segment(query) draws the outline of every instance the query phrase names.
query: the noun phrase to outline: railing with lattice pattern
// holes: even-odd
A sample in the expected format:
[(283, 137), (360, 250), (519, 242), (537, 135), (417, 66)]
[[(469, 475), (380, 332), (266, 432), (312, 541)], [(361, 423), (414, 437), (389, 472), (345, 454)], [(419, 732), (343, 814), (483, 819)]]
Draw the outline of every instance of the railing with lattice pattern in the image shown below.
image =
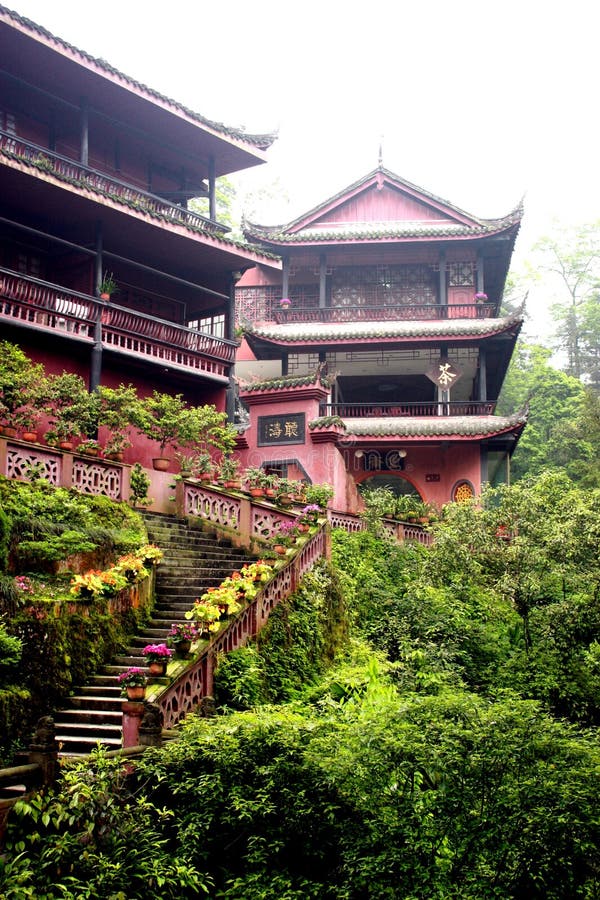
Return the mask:
[(386, 322), (406, 320), (412, 321), (433, 320), (486, 318), (494, 315), (494, 305), (490, 303), (474, 304), (465, 303), (459, 304), (430, 304), (425, 303), (409, 305), (397, 304), (371, 306), (361, 305), (343, 305), (327, 307), (301, 306), (303, 307), (290, 306), (287, 310), (279, 309), (272, 314), (276, 324), (380, 322)]
[(9, 157), (24, 161), (37, 170), (56, 177), (84, 190), (92, 190), (110, 200), (117, 201), (135, 212), (148, 215), (186, 226), (209, 235), (218, 235), (228, 231), (227, 227), (184, 207), (173, 204), (163, 198), (145, 191), (140, 188), (94, 169), (4, 131), (0, 131), (0, 150)]
[(92, 343), (97, 328), (103, 345), (117, 351), (159, 363), (191, 370), (224, 380), (234, 359), (237, 345), (233, 342), (93, 298), (84, 294), (0, 268), (0, 319)]

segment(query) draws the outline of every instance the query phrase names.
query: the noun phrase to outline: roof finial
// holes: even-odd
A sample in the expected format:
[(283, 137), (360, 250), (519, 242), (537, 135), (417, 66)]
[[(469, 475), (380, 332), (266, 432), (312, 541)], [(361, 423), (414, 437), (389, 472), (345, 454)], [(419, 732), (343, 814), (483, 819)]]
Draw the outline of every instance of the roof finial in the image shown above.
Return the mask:
[(378, 163), (378, 167), (381, 168), (383, 164), (383, 140), (384, 136), (382, 133), (380, 136), (379, 150)]

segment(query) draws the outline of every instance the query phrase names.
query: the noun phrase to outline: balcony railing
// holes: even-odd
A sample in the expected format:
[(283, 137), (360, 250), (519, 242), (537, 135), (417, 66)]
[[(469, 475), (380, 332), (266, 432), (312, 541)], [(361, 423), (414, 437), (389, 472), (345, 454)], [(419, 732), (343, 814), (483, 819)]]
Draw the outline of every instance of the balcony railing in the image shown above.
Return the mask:
[(358, 306), (314, 307), (291, 307), (287, 310), (278, 310), (273, 314), (277, 324), (371, 322), (407, 320), (413, 321), (476, 318), (487, 318), (494, 314), (494, 303), (467, 303), (445, 305), (437, 304)]
[(100, 329), (102, 345), (108, 349), (154, 362), (225, 379), (234, 360), (237, 345), (233, 342), (99, 300), (92, 297), (33, 278), (24, 276), (0, 267), (0, 321), (51, 332), (92, 343), (95, 339), (96, 329)]
[(24, 140), (4, 131), (0, 131), (0, 150), (16, 158), (26, 160), (42, 171), (48, 172), (77, 185), (84, 189), (92, 189), (135, 210), (169, 220), (171, 222), (191, 227), (209, 234), (221, 234), (228, 231), (227, 227), (183, 207), (171, 203), (166, 200), (78, 162), (62, 156), (48, 149)]
[(354, 418), (385, 417), (414, 417), (483, 416), (492, 415), (495, 410), (496, 403), (491, 401), (451, 401), (447, 402), (357, 403), (331, 403), (321, 404), (319, 410), (320, 416), (338, 416), (343, 419)]

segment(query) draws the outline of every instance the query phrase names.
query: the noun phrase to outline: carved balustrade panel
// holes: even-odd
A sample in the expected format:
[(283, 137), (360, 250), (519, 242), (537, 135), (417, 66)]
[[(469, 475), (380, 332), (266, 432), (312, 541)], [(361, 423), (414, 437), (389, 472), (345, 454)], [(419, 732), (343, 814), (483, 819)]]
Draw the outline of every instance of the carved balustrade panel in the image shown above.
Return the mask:
[(281, 602), (288, 597), (293, 589), (294, 577), (293, 563), (292, 562), (279, 571), (271, 581), (266, 584), (264, 590), (257, 596), (257, 629), (260, 629), (268, 619), (271, 611)]
[(100, 462), (93, 462), (75, 458), (73, 466), (72, 486), (84, 493), (106, 496), (114, 500), (121, 500), (122, 486), (122, 471), (120, 467), (108, 465)]
[(188, 669), (183, 676), (172, 684), (161, 694), (159, 701), (165, 728), (172, 728), (188, 714), (196, 711), (202, 700), (206, 695), (206, 674), (207, 666), (211, 664), (207, 650), (201, 659), (193, 666)]
[(346, 514), (332, 510), (328, 510), (328, 520), (332, 528), (340, 528), (350, 532), (358, 532), (366, 529), (366, 523), (360, 517), (349, 514)]
[(62, 465), (62, 456), (23, 446), (7, 444), (7, 466), (6, 477), (27, 481), (31, 480), (32, 474), (44, 479), (53, 486), (61, 485)]
[(263, 507), (252, 505), (251, 528), (251, 533), (253, 537), (269, 538), (280, 522), (295, 521), (295, 517), (277, 512)]
[(186, 482), (184, 488), (184, 514), (205, 518), (223, 526), (235, 528), (239, 528), (241, 503), (239, 499), (209, 491), (197, 485), (190, 484)]

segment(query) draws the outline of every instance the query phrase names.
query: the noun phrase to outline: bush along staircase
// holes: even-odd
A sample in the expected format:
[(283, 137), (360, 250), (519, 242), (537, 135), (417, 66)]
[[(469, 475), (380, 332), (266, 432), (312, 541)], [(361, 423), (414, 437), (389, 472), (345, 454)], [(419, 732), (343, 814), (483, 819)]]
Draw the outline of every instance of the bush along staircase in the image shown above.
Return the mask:
[(225, 577), (250, 560), (246, 552), (183, 520), (170, 516), (147, 513), (144, 517), (150, 540), (162, 549), (164, 556), (156, 576), (156, 601), (151, 620), (131, 640), (125, 653), (117, 657), (99, 673), (94, 676), (71, 697), (71, 707), (57, 712), (55, 716), (56, 736), (62, 756), (77, 756), (87, 754), (99, 743), (112, 750), (120, 749), (122, 736), (121, 687), (118, 681), (118, 675), (134, 665), (146, 669), (147, 661), (141, 652), (146, 645), (166, 642), (173, 623), (186, 623), (185, 613), (192, 606), (194, 599), (202, 595), (210, 587), (217, 587)]

